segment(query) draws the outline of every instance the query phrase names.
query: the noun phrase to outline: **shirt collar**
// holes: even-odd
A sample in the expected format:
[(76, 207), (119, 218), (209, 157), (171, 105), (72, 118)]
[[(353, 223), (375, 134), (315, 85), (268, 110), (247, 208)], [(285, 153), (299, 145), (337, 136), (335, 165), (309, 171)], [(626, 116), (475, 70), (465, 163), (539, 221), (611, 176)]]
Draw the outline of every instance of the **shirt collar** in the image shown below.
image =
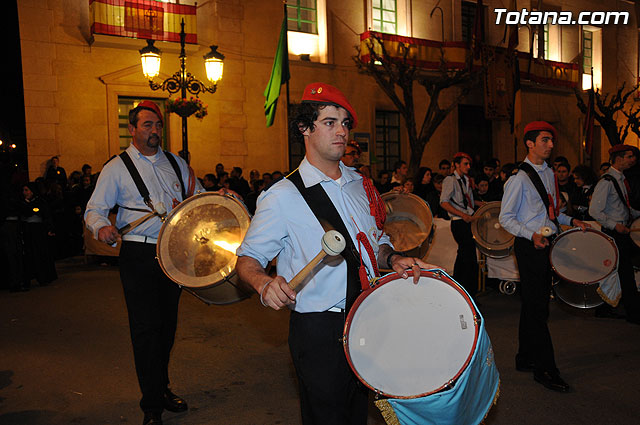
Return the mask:
[[(328, 181), (335, 182), (335, 180), (329, 177), (310, 163), (305, 156), (298, 167), (299, 173), (306, 188), (310, 187), (324, 181)], [(354, 180), (361, 179), (361, 175), (352, 169), (346, 166), (340, 161), (339, 165), (342, 177), (343, 185)]]
[(620, 177), (624, 177), (624, 174), (620, 171), (611, 166), (608, 171), (608, 173), (617, 178)]
[(533, 166), (536, 171), (538, 172), (542, 172), (549, 168), (549, 167), (546, 161), (542, 161), (544, 162), (540, 165), (537, 165), (531, 162), (527, 155), (524, 162), (526, 162)]
[[(131, 143), (129, 147), (126, 150), (130, 156), (137, 158), (135, 159), (139, 159), (143, 158), (147, 160), (151, 161), (150, 157), (148, 157), (144, 155), (137, 149), (133, 143)], [(158, 149), (157, 153), (153, 156), (158, 156), (161, 150), (162, 149)]]

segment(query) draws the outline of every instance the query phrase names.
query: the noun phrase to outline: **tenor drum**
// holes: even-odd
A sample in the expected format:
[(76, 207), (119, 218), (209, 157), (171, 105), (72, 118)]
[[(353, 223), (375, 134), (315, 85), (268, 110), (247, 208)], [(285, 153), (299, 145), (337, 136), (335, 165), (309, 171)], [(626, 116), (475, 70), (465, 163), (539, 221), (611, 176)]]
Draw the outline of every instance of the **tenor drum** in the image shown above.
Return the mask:
[(582, 230), (578, 228), (573, 228), (562, 233), (552, 242), (550, 253), (550, 260), (553, 270), (562, 279), (555, 287), (555, 291), (558, 297), (568, 304), (578, 308), (592, 308), (604, 303), (597, 291), (599, 283), (616, 271), (618, 262), (618, 250), (612, 238), (602, 232), (592, 229)]
[(376, 403), (388, 422), (432, 424), (476, 424), (482, 421), (495, 400), (498, 388), (499, 378), (490, 341), (484, 328), (482, 317), (468, 295), (459, 285), (443, 272), (422, 270), (418, 284), (413, 284), (412, 271), (408, 279), (403, 279), (395, 272), (380, 279), (374, 288), (360, 295), (348, 315), (344, 331), (344, 348), (348, 362), (358, 378), (373, 391), (388, 398)]
[(248, 212), (241, 202), (232, 197), (213, 193), (201, 193), (184, 201), (168, 214), (159, 233), (157, 245), (157, 257), (162, 269), (168, 277), (206, 303), (222, 305), (236, 302), (248, 297), (248, 293), (239, 288), (235, 267), (237, 259), (235, 252), (246, 234), (250, 220)]
[(512, 250), (515, 236), (506, 231), (499, 223), (499, 217), (501, 205), (500, 201), (486, 203), (473, 214), (477, 219), (471, 223), (471, 230), (478, 249), (487, 256), (493, 258), (504, 258), (509, 256)]
[(416, 195), (410, 194), (402, 194), (393, 192), (389, 192), (381, 195), (381, 196), (386, 205), (387, 217), (384, 228), (385, 233), (389, 235), (392, 243), (396, 251), (400, 252), (407, 256), (423, 258), (427, 252), (433, 235), (433, 217), (430, 209), (426, 202)]

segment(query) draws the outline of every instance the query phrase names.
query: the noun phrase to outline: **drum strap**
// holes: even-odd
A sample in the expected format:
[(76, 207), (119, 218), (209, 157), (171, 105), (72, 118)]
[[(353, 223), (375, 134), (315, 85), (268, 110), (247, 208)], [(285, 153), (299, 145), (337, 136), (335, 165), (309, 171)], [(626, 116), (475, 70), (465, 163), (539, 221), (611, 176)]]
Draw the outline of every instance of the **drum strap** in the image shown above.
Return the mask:
[(345, 237), (346, 247), (341, 254), (347, 263), (346, 311), (348, 312), (361, 291), (361, 286), (359, 282), (358, 270), (360, 266), (360, 261), (358, 252), (352, 239), (343, 221), (330, 198), (319, 183), (306, 189), (298, 169), (286, 177), (295, 185), (318, 220), (324, 229), (326, 223), (339, 232)]
[[(144, 201), (144, 202), (153, 212), (154, 208), (150, 198), (150, 193), (141, 176), (127, 152), (123, 151), (119, 156), (123, 161)], [(185, 188), (181, 173), (177, 162), (171, 153), (164, 151), (165, 155), (177, 176), (181, 187), (182, 200), (186, 199)], [(131, 208), (122, 207), (129, 210)]]
[[(562, 230), (557, 220), (557, 216), (555, 213), (553, 217), (549, 213), (553, 207), (551, 205), (550, 196), (547, 192), (545, 186), (536, 170), (529, 164), (524, 162), (518, 167), (525, 171), (539, 194), (551, 221), (555, 224), (559, 232)], [(559, 197), (559, 192), (555, 194)]]
[(622, 203), (626, 207), (628, 214), (629, 220), (631, 219), (632, 215), (630, 209), (630, 205), (628, 197), (625, 197), (622, 191), (620, 186), (617, 181), (614, 177), (608, 174), (604, 174), (601, 178), (601, 180), (606, 180), (612, 182), (613, 185)]

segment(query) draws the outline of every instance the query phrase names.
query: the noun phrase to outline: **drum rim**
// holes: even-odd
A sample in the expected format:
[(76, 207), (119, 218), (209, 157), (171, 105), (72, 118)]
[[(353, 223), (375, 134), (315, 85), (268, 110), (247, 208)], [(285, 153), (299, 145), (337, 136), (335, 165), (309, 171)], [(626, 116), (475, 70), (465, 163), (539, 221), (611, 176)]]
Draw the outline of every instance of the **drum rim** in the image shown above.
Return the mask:
[[(482, 240), (478, 234), (478, 220), (476, 220), (471, 223), (471, 229), (473, 237), (476, 243), (480, 246), (488, 250), (502, 250), (511, 248), (514, 244), (515, 236), (511, 234), (511, 236), (509, 240), (501, 244), (496, 244), (495, 248), (487, 247), (483, 240)], [(501, 206), (501, 201), (493, 201), (485, 203), (485, 204), (473, 213), (474, 217), (477, 213), (479, 215), (484, 213), (484, 212), (492, 207), (498, 206), (500, 210)]]
[[(398, 399), (415, 399), (438, 393), (452, 386), (464, 372), (470, 364), (477, 347), (481, 324), (480, 325), (481, 315), (468, 294), (461, 286), (446, 274), (439, 270), (423, 270), (419, 273), (421, 277), (429, 277), (443, 282), (451, 286), (461, 294), (473, 312), (474, 339), (472, 345), (473, 347), (459, 371), (439, 388), (416, 395), (407, 396), (403, 396), (391, 394), (374, 387), (365, 380), (357, 370), (352, 361), (349, 351), (349, 332), (353, 318), (357, 309), (360, 304), (377, 289), (388, 283), (399, 279), (400, 275), (396, 272), (388, 274), (378, 280), (373, 287), (361, 293), (352, 306), (346, 318), (343, 330), (343, 348), (348, 363), (352, 371), (361, 382), (375, 393), (386, 397)], [(411, 270), (407, 270), (408, 279), (412, 279), (415, 273)]]
[[(212, 287), (226, 279), (226, 276), (232, 276), (235, 272), (235, 268), (237, 260), (237, 255), (236, 257), (231, 271), (224, 276), (224, 279), (216, 281), (206, 286), (189, 286), (189, 285), (179, 281), (167, 272), (161, 256), (162, 239), (167, 223), (176, 215), (178, 211), (181, 211), (183, 206), (196, 201), (197, 200), (204, 197), (222, 197), (226, 199), (230, 199), (246, 213), (246, 218), (250, 223), (250, 215), (245, 205), (233, 196), (231, 195), (224, 195), (214, 192), (200, 192), (184, 200), (169, 212), (164, 221), (158, 235), (156, 246), (156, 259), (162, 270), (165, 275), (179, 286), (181, 287), (194, 289), (194, 290), (211, 288)], [(245, 230), (245, 234), (248, 229), (248, 225)]]
[(618, 264), (619, 258), (619, 252), (612, 237), (602, 232), (592, 228), (588, 228), (582, 229), (577, 227), (565, 231), (559, 234), (552, 242), (549, 252), (549, 261), (553, 270), (561, 279), (570, 283), (581, 285), (589, 285), (597, 283), (607, 278), (617, 270), (616, 266), (607, 274), (603, 277), (597, 280), (587, 281), (577, 281), (567, 278), (559, 273), (552, 260), (552, 252), (558, 240), (568, 234), (576, 232), (590, 232), (598, 234), (602, 236), (611, 244), (614, 249), (615, 255), (615, 260), (614, 264)]

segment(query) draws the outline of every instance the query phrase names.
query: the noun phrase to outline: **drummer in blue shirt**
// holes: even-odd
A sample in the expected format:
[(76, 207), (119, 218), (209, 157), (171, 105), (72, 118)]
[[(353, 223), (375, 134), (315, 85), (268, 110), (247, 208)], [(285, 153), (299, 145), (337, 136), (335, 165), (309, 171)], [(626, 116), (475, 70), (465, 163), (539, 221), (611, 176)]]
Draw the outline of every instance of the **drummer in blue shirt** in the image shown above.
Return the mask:
[[(640, 211), (633, 209), (629, 203), (630, 187), (623, 172), (633, 166), (636, 159), (631, 145), (618, 144), (609, 149), (610, 160), (611, 166), (595, 186), (589, 208), (589, 214), (601, 224), (602, 231), (613, 238), (617, 246), (619, 253), (618, 271), (622, 293), (622, 303), (625, 307), (626, 321), (640, 325), (640, 295), (637, 290), (633, 268), (631, 260), (634, 247), (630, 235), (630, 224), (632, 220), (640, 215)], [(607, 305), (603, 304), (596, 312), (597, 317), (612, 317)]]
[[(561, 212), (556, 180), (553, 171), (545, 162), (550, 156), (557, 138), (557, 132), (551, 124), (542, 121), (528, 123), (524, 130), (524, 142), (527, 149), (527, 155), (517, 174), (511, 177), (505, 185), (499, 219), (501, 224), (507, 231), (515, 236), (514, 250), (520, 274), (521, 310), (519, 329), (519, 348), (516, 358), (516, 369), (520, 371), (533, 371), (535, 380), (551, 390), (567, 393), (571, 388), (561, 377), (556, 366), (551, 336), (547, 325), (552, 273), (549, 257), (550, 241), (541, 234), (540, 229), (548, 225), (554, 234), (560, 233), (559, 225), (574, 225), (585, 229), (588, 225)], [(532, 177), (536, 181), (547, 200), (543, 201), (542, 195), (535, 186)]]

